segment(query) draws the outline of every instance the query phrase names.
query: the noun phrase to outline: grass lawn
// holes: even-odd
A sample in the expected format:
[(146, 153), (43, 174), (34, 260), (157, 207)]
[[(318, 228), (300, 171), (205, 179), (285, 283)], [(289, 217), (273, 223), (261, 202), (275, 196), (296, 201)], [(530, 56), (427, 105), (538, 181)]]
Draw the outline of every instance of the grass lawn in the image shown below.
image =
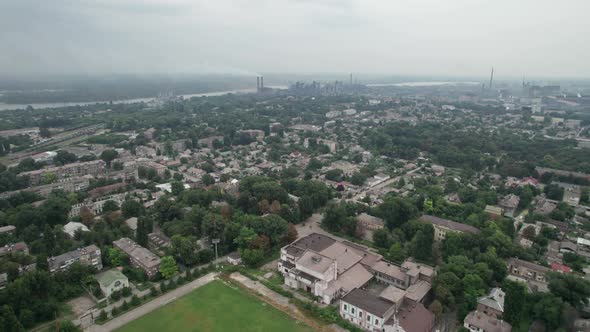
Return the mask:
[(120, 328), (116, 332), (138, 332), (151, 331), (166, 332), (195, 331), (211, 332), (240, 331), (247, 332), (270, 331), (293, 332), (313, 332), (312, 328), (301, 322), (296, 321), (286, 314), (267, 304), (240, 289), (234, 289), (219, 281), (214, 281)]

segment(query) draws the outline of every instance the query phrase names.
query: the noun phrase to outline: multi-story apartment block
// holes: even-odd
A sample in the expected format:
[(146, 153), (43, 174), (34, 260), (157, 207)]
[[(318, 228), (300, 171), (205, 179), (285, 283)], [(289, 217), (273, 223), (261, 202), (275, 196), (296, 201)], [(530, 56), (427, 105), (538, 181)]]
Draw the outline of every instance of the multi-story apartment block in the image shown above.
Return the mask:
[(146, 274), (149, 278), (153, 277), (158, 273), (160, 264), (160, 258), (147, 249), (139, 245), (130, 239), (125, 237), (120, 239), (113, 242), (114, 246), (119, 249), (126, 253), (129, 257), (131, 264), (144, 270)]
[(68, 270), (70, 266), (76, 262), (80, 262), (82, 264), (92, 266), (97, 270), (101, 270), (103, 266), (102, 265), (101, 250), (95, 245), (91, 245), (86, 247), (77, 249), (73, 251), (65, 253), (61, 255), (53, 257), (48, 258), (49, 270), (52, 273)]

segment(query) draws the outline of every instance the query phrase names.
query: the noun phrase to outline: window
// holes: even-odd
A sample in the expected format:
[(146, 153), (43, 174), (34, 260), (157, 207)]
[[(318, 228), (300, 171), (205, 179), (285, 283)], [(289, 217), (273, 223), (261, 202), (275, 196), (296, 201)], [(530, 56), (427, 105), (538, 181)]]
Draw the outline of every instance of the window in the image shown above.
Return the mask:
[(363, 312), (359, 310), (359, 317), (362, 318), (363, 314)]
[(355, 310), (353, 306), (351, 309), (351, 313), (354, 315), (355, 314)]
[(379, 325), (379, 320), (377, 319), (374, 320), (374, 325)]
[(369, 314), (368, 313), (366, 317), (368, 322), (370, 323), (371, 321), (371, 315)]
[(345, 304), (343, 305), (343, 309), (346, 313), (348, 309), (347, 304)]

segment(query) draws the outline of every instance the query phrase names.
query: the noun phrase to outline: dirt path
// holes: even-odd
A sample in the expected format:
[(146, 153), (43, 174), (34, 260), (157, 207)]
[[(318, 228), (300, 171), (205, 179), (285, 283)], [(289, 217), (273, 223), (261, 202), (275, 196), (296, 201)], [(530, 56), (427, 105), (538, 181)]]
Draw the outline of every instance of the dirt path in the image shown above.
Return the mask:
[(278, 309), (286, 313), (293, 318), (303, 322), (318, 331), (327, 332), (332, 332), (336, 331), (333, 327), (318, 323), (318, 322), (308, 317), (300, 311), (298, 307), (291, 303), (288, 298), (273, 291), (262, 284), (254, 281), (246, 277), (239, 273), (235, 272), (230, 275), (231, 279), (239, 283), (244, 287), (262, 296), (263, 300)]

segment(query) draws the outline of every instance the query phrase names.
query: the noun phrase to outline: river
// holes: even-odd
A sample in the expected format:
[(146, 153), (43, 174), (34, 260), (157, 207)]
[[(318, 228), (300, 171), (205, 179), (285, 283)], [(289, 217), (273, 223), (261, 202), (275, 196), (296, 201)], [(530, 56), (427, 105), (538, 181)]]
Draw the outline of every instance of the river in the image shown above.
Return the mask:
[[(51, 103), (14, 104), (10, 104), (0, 103), (0, 111), (11, 110), (24, 109), (28, 106), (31, 106), (36, 109), (52, 108), (56, 108), (74, 106), (82, 106), (91, 105), (99, 103), (108, 103), (111, 101), (90, 101), (86, 102), (73, 102)], [(180, 95), (184, 98), (218, 96), (233, 93), (252, 93), (256, 91), (255, 89), (240, 89), (236, 90), (231, 90), (214, 92)], [(155, 97), (151, 97), (145, 98), (126, 99), (113, 101), (113, 104), (128, 104), (144, 102), (149, 102), (155, 99)]]

